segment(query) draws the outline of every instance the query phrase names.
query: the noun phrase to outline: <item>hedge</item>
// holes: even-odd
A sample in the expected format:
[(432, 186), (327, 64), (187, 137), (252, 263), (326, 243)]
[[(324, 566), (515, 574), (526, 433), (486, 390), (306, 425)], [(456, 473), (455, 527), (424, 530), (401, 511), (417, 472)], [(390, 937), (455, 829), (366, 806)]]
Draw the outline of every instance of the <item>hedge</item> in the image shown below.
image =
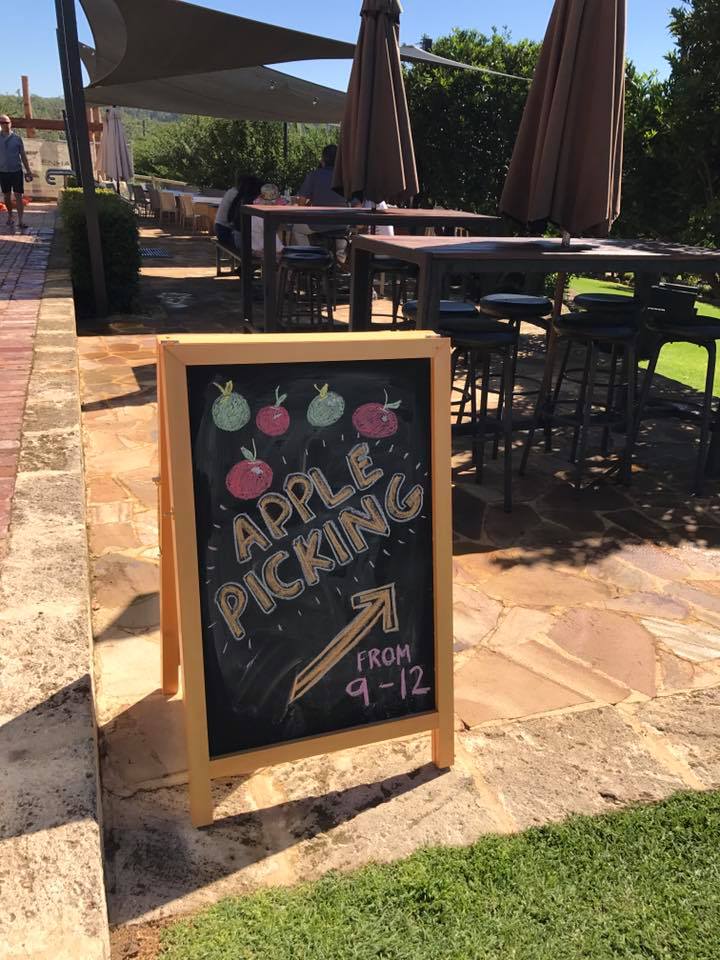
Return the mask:
[[(100, 231), (102, 242), (104, 270), (110, 312), (126, 312), (132, 309), (138, 285), (140, 264), (139, 234), (132, 206), (111, 190), (96, 190)], [(81, 316), (93, 315), (94, 301), (83, 192), (80, 188), (69, 188), (61, 192), (59, 206), (70, 254), (72, 280), (77, 312)]]

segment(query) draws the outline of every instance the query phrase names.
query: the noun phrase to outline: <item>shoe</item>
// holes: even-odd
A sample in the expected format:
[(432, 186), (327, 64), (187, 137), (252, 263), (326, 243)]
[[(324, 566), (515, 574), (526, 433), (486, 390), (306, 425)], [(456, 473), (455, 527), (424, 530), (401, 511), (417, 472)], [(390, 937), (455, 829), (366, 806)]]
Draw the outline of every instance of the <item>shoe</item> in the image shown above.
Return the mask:
[(8, 216), (6, 223), (9, 227), (14, 225), (14, 219), (12, 216)]

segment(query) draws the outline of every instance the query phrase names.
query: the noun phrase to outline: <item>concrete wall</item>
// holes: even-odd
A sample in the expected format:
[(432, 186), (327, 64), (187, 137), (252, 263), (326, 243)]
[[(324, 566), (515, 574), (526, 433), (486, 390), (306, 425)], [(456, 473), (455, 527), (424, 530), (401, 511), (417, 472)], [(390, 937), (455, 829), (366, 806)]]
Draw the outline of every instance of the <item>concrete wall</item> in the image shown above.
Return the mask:
[(12, 512), (8, 552), (0, 570), (0, 953), (1, 960), (108, 960), (109, 950), (100, 829), (96, 731), (92, 685), (88, 568), (75, 323), (72, 298), (66, 270), (53, 268), (52, 257), (37, 327), (33, 366), (23, 426), (21, 455)]

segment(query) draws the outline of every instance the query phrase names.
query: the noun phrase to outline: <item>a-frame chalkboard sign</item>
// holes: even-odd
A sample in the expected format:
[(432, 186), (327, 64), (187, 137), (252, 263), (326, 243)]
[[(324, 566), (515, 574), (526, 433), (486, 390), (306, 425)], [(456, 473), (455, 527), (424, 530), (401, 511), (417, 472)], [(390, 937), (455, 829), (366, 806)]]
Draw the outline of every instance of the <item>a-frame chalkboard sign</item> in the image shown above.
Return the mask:
[(450, 502), (449, 342), (431, 333), (166, 336), (158, 341), (162, 584), (163, 690), (175, 694), (181, 666), (186, 718), (191, 814), (194, 825), (212, 823), (211, 779), (252, 771), (261, 766), (430, 730), (435, 764), (444, 768), (453, 762), (451, 509)]

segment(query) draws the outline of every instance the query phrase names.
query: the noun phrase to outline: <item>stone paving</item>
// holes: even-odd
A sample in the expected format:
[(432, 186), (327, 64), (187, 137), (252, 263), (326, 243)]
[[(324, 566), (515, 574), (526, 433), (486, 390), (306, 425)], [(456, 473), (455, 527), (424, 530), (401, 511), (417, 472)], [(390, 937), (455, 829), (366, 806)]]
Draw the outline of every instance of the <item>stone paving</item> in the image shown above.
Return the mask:
[[(465, 844), (487, 831), (509, 831), (579, 812), (602, 812), (622, 804), (659, 799), (679, 789), (720, 787), (720, 509), (715, 488), (703, 500), (688, 496), (687, 426), (646, 429), (630, 489), (602, 482), (578, 496), (569, 485), (564, 439), (558, 434), (553, 454), (534, 451), (527, 478), (515, 480), (515, 507), (511, 516), (502, 513), (499, 465), (491, 461), (484, 486), (475, 485), (464, 446), (458, 442), (454, 454), (454, 616), (457, 764), (442, 776), (429, 765), (428, 737), (418, 737), (276, 767), (214, 785), (218, 823), (204, 831), (193, 830), (188, 820), (181, 702), (159, 694), (159, 638), (154, 331), (235, 328), (236, 280), (214, 280), (209, 243), (184, 241), (148, 228), (146, 236), (173, 249), (175, 262), (144, 270), (142, 311), (79, 339), (92, 584), (98, 722), (100, 726), (110, 921), (121, 924), (187, 912), (230, 892), (244, 892), (266, 884), (291, 883), (379, 858), (395, 858), (427, 843)], [(173, 306), (162, 292), (185, 292), (195, 299), (197, 289), (217, 285), (207, 305), (199, 299), (192, 309)], [(523, 368), (536, 373), (540, 360), (531, 337), (525, 344)]]
[(20, 449), (20, 433), (32, 363), (33, 346), (54, 221), (54, 204), (34, 203), (25, 212), (27, 227), (23, 230), (5, 225), (6, 215), (0, 213), (0, 367), (2, 374), (0, 381), (0, 560), (5, 550)]

